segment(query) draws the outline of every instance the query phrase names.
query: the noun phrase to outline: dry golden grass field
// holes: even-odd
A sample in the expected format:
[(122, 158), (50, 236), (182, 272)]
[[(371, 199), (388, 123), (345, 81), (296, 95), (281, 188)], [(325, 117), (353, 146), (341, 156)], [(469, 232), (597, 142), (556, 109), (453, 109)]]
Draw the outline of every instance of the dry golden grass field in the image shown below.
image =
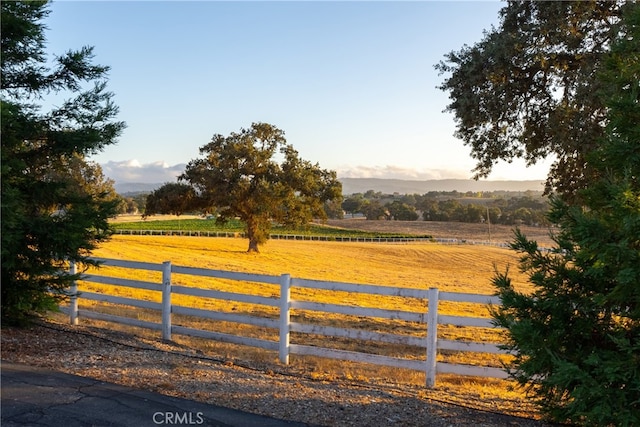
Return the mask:
[[(466, 239), (476, 241), (490, 241), (494, 243), (509, 242), (513, 240), (513, 226), (497, 224), (464, 223), (452, 222), (424, 221), (371, 221), (360, 218), (347, 218), (338, 220), (328, 220), (327, 225), (338, 227), (365, 231), (386, 232), (405, 234), (411, 234), (430, 235), (435, 238), (447, 238)], [(536, 240), (540, 246), (553, 246), (549, 228), (528, 226), (522, 225), (520, 229), (529, 239)]]
[[(267, 274), (289, 273), (294, 277), (427, 289), (434, 286), (446, 291), (490, 294), (494, 292), (490, 282), (495, 266), (502, 270), (508, 265), (515, 267), (517, 263), (517, 255), (509, 250), (488, 246), (458, 245), (443, 245), (431, 243), (361, 243), (273, 240), (266, 243), (259, 254), (246, 254), (246, 239), (169, 236), (114, 236), (111, 240), (95, 251), (93, 256), (160, 263), (169, 260), (176, 265)], [(527, 280), (512, 269), (514, 275), (524, 286)]]
[[(262, 247), (260, 254), (247, 254), (246, 239), (166, 236), (115, 236), (94, 252), (94, 256), (158, 263), (169, 260), (175, 265), (253, 273), (274, 274), (290, 273), (292, 277), (424, 289), (436, 287), (442, 291), (493, 294), (491, 279), (495, 267), (502, 271), (509, 265), (515, 282), (525, 292), (528, 288), (526, 278), (517, 270), (517, 254), (507, 249), (487, 246), (459, 245), (442, 245), (434, 243), (356, 243), (305, 241), (270, 241)], [(424, 385), (425, 375), (420, 372), (293, 355), (290, 368), (318, 378), (355, 378), (371, 383), (395, 383), (413, 386)], [(318, 324), (421, 336), (426, 336), (425, 325), (378, 319), (366, 319), (334, 314), (294, 311), (291, 320)], [(392, 297), (383, 297), (293, 288), (292, 298), (312, 301), (421, 312), (426, 312), (425, 301)], [(373, 353), (404, 358), (424, 359), (424, 349), (407, 346), (292, 334), (291, 342)], [(439, 387), (469, 395), (517, 401), (523, 397), (508, 381), (442, 375), (438, 377)], [(248, 347), (219, 343), (174, 335), (175, 342), (233, 359), (249, 360), (262, 366), (278, 365), (277, 354)], [(279, 286), (179, 275), (172, 278), (175, 284), (272, 297), (279, 296)], [(240, 314), (277, 318), (277, 308), (174, 295), (175, 304)], [(277, 330), (225, 322), (214, 322), (174, 315), (174, 324), (277, 341)], [(439, 337), (447, 339), (500, 342), (501, 332), (489, 329), (440, 326)], [(485, 366), (500, 366), (506, 356), (441, 351), (437, 360)], [(80, 299), (80, 308), (90, 306), (103, 312), (159, 322), (159, 313)], [(80, 282), (80, 290), (103, 292), (155, 301), (161, 300), (158, 292)], [(445, 314), (488, 317), (487, 307), (475, 304), (440, 303), (440, 312)], [(161, 282), (160, 273), (104, 267), (98, 274)], [(159, 332), (140, 330), (136, 332), (150, 336)], [(124, 326), (109, 325), (115, 329), (132, 329)]]

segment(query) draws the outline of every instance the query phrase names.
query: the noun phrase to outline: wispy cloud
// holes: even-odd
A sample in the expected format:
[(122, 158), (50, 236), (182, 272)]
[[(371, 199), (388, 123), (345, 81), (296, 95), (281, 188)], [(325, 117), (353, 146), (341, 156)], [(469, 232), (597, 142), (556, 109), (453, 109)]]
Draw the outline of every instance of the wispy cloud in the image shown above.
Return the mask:
[(337, 175), (341, 178), (375, 178), (392, 179), (415, 180), (459, 179), (470, 179), (471, 173), (467, 171), (444, 169), (426, 169), (422, 170), (390, 165), (383, 166), (346, 166), (337, 169)]
[[(139, 183), (156, 184), (168, 182), (175, 182), (178, 176), (184, 171), (186, 164), (169, 165), (165, 160), (142, 164), (135, 160), (111, 161), (101, 164), (104, 174), (119, 184), (128, 183)], [(471, 173), (467, 171), (446, 169), (423, 169), (423, 170), (391, 165), (379, 166), (345, 166), (337, 168), (338, 178), (370, 178), (416, 180), (459, 179), (470, 179)]]
[(112, 179), (117, 183), (156, 183), (175, 182), (177, 178), (185, 169), (185, 164), (170, 165), (163, 161), (142, 164), (135, 160), (115, 161), (110, 161), (101, 164), (105, 176)]

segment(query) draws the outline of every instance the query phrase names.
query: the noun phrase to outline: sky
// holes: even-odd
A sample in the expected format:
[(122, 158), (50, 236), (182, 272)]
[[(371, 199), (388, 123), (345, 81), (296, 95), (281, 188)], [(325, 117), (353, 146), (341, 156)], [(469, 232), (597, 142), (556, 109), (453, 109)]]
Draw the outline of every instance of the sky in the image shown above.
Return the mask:
[[(191, 1), (54, 1), (45, 23), (49, 54), (56, 55), (85, 46), (94, 46), (95, 63), (110, 66), (108, 87), (120, 109), (118, 119), (128, 124), (118, 142), (90, 159), (100, 163), (106, 176), (118, 182), (160, 183), (174, 181), (190, 160), (200, 157), (199, 148), (209, 142), (214, 134), (226, 135), (250, 127), (253, 122), (268, 122), (283, 130), (287, 139), (304, 159), (336, 171), (339, 177), (418, 179), (470, 178), (475, 164), (468, 147), (453, 136), (455, 129), (454, 115), (444, 111), (449, 102), (447, 93), (436, 88), (445, 78), (433, 67), (449, 52), (481, 40), (484, 30), (498, 24), (498, 12), (504, 4), (496, 1), (348, 2), (318, 1), (245, 2)], [(518, 161), (512, 164), (500, 163), (488, 179), (545, 179), (549, 167), (547, 162), (528, 168)]]

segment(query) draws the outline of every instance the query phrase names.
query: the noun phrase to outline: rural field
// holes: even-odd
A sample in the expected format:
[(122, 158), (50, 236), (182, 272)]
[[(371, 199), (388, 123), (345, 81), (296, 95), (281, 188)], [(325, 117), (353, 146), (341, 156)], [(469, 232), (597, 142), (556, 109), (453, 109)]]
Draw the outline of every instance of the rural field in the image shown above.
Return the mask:
[[(428, 234), (435, 238), (446, 238), (465, 239), (475, 241), (490, 241), (496, 243), (510, 242), (513, 238), (513, 226), (497, 224), (487, 224), (429, 221), (371, 221), (360, 218), (347, 218), (338, 220), (328, 220), (326, 224), (330, 226), (372, 232), (396, 233), (409, 235), (414, 234), (421, 235)], [(539, 245), (548, 247), (552, 245), (549, 228), (526, 226), (518, 226), (522, 232), (530, 239), (537, 241)]]
[[(528, 290), (527, 279), (517, 270), (517, 254), (504, 248), (475, 245), (445, 245), (428, 242), (396, 243), (373, 243), (273, 240), (266, 242), (259, 254), (246, 254), (246, 240), (241, 238), (221, 238), (174, 236), (123, 236), (115, 237), (93, 253), (99, 257), (158, 263), (169, 260), (175, 265), (228, 271), (275, 275), (286, 273), (298, 278), (421, 289), (437, 288), (441, 291), (470, 293), (491, 295), (495, 292), (490, 281), (496, 269), (502, 271), (510, 267), (512, 279), (523, 292)], [(425, 300), (330, 291), (293, 288), (291, 298), (309, 301), (425, 313)], [(412, 335), (423, 336), (425, 327), (401, 321), (362, 320), (353, 316), (294, 310), (292, 319), (321, 325), (356, 328), (368, 327), (383, 333), (400, 329)], [(172, 280), (175, 284), (277, 298), (280, 286), (180, 275), (174, 275)], [(278, 318), (277, 308), (238, 303), (229, 308), (228, 301), (176, 296), (176, 302), (186, 306), (272, 318)], [(473, 339), (487, 342), (502, 342), (501, 331), (484, 328), (462, 328), (451, 326), (440, 326), (441, 338), (457, 340)], [(474, 353), (440, 353), (440, 360), (500, 367), (507, 357)], [(87, 283), (81, 289), (155, 301), (161, 297), (157, 292)], [(476, 304), (441, 302), (440, 314), (459, 316), (488, 317), (488, 307)], [(277, 331), (223, 322), (216, 324), (218, 332), (239, 333), (258, 338), (277, 341)], [(130, 279), (161, 282), (161, 273), (106, 267), (99, 274), (111, 274)], [(420, 350), (412, 347), (400, 348), (396, 344), (374, 345), (377, 354), (417, 358), (425, 357)], [(361, 351), (363, 343), (331, 339), (333, 348)], [(128, 315), (157, 322), (158, 313), (137, 311)], [(307, 344), (327, 345), (328, 338), (307, 335), (304, 339)], [(86, 301), (89, 305), (103, 305), (101, 309), (116, 314), (123, 309), (104, 304)], [(204, 326), (201, 320), (183, 319), (187, 326)], [(370, 221), (384, 225), (388, 221)], [(468, 228), (454, 232), (470, 232)]]
[[(290, 273), (293, 277), (418, 288), (437, 287), (445, 291), (491, 294), (493, 290), (490, 281), (494, 271), (494, 265), (503, 270), (507, 265), (517, 266), (517, 254), (509, 250), (488, 246), (462, 245), (443, 245), (432, 243), (368, 243), (270, 240), (261, 248), (261, 254), (246, 254), (247, 239), (174, 236), (113, 236), (112, 240), (94, 251), (94, 255), (100, 257), (152, 262), (159, 263), (168, 260), (177, 265), (265, 274), (275, 274)], [(519, 275), (515, 268), (511, 271), (524, 287), (527, 279)]]
[[(333, 235), (338, 234), (368, 237), (377, 235), (382, 236), (390, 235), (405, 236), (429, 236), (434, 238), (453, 239), (498, 243), (510, 242), (513, 238), (514, 232), (514, 226), (495, 224), (429, 221), (405, 221), (367, 220), (363, 218), (350, 218), (348, 216), (343, 219), (330, 219), (323, 222), (314, 222), (311, 232), (318, 234)], [(116, 228), (135, 230), (153, 229), (160, 230), (195, 230), (242, 231), (241, 225), (233, 223), (223, 226), (217, 226), (214, 221), (204, 221), (201, 216), (191, 215), (176, 216), (170, 215), (157, 215), (142, 221), (140, 215), (121, 215), (112, 220)], [(540, 246), (549, 247), (553, 244), (551, 237), (553, 230), (546, 227), (537, 227), (522, 225), (517, 227), (530, 239), (536, 240)], [(276, 228), (273, 233), (282, 232)], [(286, 230), (287, 234), (295, 231)]]
[[(175, 265), (242, 272), (277, 275), (289, 272), (292, 277), (424, 289), (436, 287), (442, 291), (490, 294), (494, 292), (490, 281), (495, 269), (504, 270), (508, 265), (515, 282), (525, 293), (528, 288), (526, 279), (517, 269), (517, 254), (504, 248), (474, 245), (444, 245), (430, 242), (412, 243), (371, 243), (271, 240), (262, 247), (260, 254), (247, 254), (245, 239), (174, 236), (123, 236), (117, 235), (94, 252), (94, 256), (158, 263), (169, 260)], [(290, 369), (321, 379), (355, 378), (373, 384), (393, 383), (413, 387), (424, 387), (424, 373), (405, 370), (293, 355)], [(485, 396), (495, 406), (495, 399), (522, 405), (522, 395), (508, 381), (441, 375), (438, 379), (439, 387), (457, 391), (452, 395)], [(339, 292), (293, 289), (292, 298), (323, 302), (419, 312), (427, 311), (423, 301), (393, 297), (355, 296)], [(226, 358), (248, 360), (261, 366), (277, 366), (277, 354), (247, 347), (176, 336), (175, 341), (206, 353), (221, 354)], [(307, 335), (304, 343), (348, 350), (361, 351), (406, 358), (424, 358), (423, 350), (410, 347)], [(189, 276), (174, 275), (174, 282), (183, 285), (274, 297), (279, 293), (278, 286)], [(201, 319), (174, 316), (174, 324), (268, 339), (277, 340), (277, 331), (219, 321), (214, 327)], [(214, 300), (201, 301), (193, 297), (177, 296), (180, 305), (276, 318), (277, 311), (268, 307)], [(501, 332), (490, 329), (450, 327), (440, 328), (441, 337), (448, 339), (501, 342)], [(441, 351), (437, 359), (449, 362), (499, 367), (508, 357), (503, 356)], [(362, 327), (363, 320), (344, 315), (294, 312), (292, 318), (324, 325), (355, 328)], [(128, 288), (118, 288), (90, 283), (81, 284), (81, 289), (149, 300), (159, 301), (159, 293)], [(107, 313), (157, 321), (160, 315), (139, 309), (133, 310), (107, 304), (81, 300), (81, 304)], [(412, 335), (424, 335), (425, 331), (407, 321), (367, 321), (367, 326), (381, 332), (403, 331)], [(442, 314), (488, 317), (487, 308), (479, 305), (444, 302), (439, 306)], [(159, 273), (104, 267), (100, 274), (160, 282)], [(477, 234), (459, 235), (465, 231), (450, 229), (450, 235), (477, 240)], [(352, 227), (351, 222), (366, 223), (358, 220), (344, 220), (339, 224), (329, 223), (334, 227)], [(507, 411), (518, 413), (521, 409), (511, 406)], [(388, 229), (384, 232), (405, 232)], [(298, 338), (292, 334), (292, 343)], [(147, 335), (155, 333), (138, 331)]]
[[(159, 332), (81, 317), (79, 326), (67, 326), (69, 320), (62, 313), (53, 315), (47, 325), (33, 331), (37, 340), (7, 329), (2, 335), (3, 358), (57, 369), (103, 380), (290, 420), (330, 426), (357, 425), (449, 426), (454, 425), (508, 425), (541, 426), (534, 405), (512, 381), (445, 374), (438, 375), (435, 389), (426, 389), (424, 372), (292, 354), (290, 365), (279, 364), (277, 352), (174, 334), (171, 342), (161, 341)], [(94, 256), (157, 263), (169, 260), (175, 265), (273, 275), (289, 273), (292, 277), (422, 289), (436, 287), (443, 291), (493, 294), (490, 281), (495, 268), (502, 270), (510, 264), (513, 278), (522, 291), (528, 291), (527, 279), (517, 271), (517, 254), (504, 248), (475, 245), (444, 245), (431, 242), (385, 243), (273, 240), (261, 247), (261, 254), (247, 254), (247, 239), (174, 236), (139, 236), (117, 235), (94, 252)], [(363, 328), (382, 333), (395, 333), (425, 337), (425, 324), (297, 310), (292, 310), (292, 321), (354, 329)], [(293, 299), (425, 313), (425, 300), (293, 288)], [(290, 342), (404, 358), (425, 360), (425, 349), (404, 345), (292, 333)], [(174, 274), (171, 279), (175, 284), (272, 297), (279, 295), (278, 286)], [(172, 324), (276, 341), (276, 330), (229, 322), (212, 321), (174, 314)], [(276, 308), (174, 294), (175, 304), (237, 314), (277, 318)], [(439, 335), (443, 339), (501, 342), (502, 332), (487, 328), (440, 326)], [(80, 299), (81, 308), (158, 323), (159, 313), (148, 310)], [(438, 360), (453, 363), (499, 367), (509, 356), (440, 350)], [(81, 282), (80, 291), (94, 291), (159, 302), (159, 292)], [(440, 303), (441, 314), (488, 317), (487, 308), (480, 304)], [(96, 274), (160, 282), (160, 273), (105, 267)], [(470, 234), (455, 238), (481, 240)], [(453, 228), (447, 237), (459, 236)]]

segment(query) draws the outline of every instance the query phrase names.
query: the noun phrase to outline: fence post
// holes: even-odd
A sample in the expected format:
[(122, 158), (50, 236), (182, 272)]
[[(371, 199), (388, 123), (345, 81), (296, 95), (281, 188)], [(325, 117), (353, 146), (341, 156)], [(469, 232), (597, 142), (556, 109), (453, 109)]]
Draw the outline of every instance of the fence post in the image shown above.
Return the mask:
[(437, 338), (438, 316), (438, 297), (439, 292), (437, 288), (430, 288), (428, 292), (427, 333), (427, 353), (426, 386), (429, 388), (435, 387), (437, 360)]
[(171, 340), (171, 261), (164, 261), (162, 269), (162, 339), (169, 341)]
[(280, 277), (280, 284), (281, 288), (280, 299), (279, 346), (279, 358), (281, 363), (289, 365), (290, 325), (290, 287), (291, 279), (289, 274), (282, 274)]
[[(78, 325), (78, 288), (76, 280), (73, 280), (71, 284), (70, 291), (70, 307), (69, 312), (71, 325)], [(70, 261), (69, 272), (71, 275), (75, 275), (77, 273), (77, 269), (76, 265), (74, 261)]]

